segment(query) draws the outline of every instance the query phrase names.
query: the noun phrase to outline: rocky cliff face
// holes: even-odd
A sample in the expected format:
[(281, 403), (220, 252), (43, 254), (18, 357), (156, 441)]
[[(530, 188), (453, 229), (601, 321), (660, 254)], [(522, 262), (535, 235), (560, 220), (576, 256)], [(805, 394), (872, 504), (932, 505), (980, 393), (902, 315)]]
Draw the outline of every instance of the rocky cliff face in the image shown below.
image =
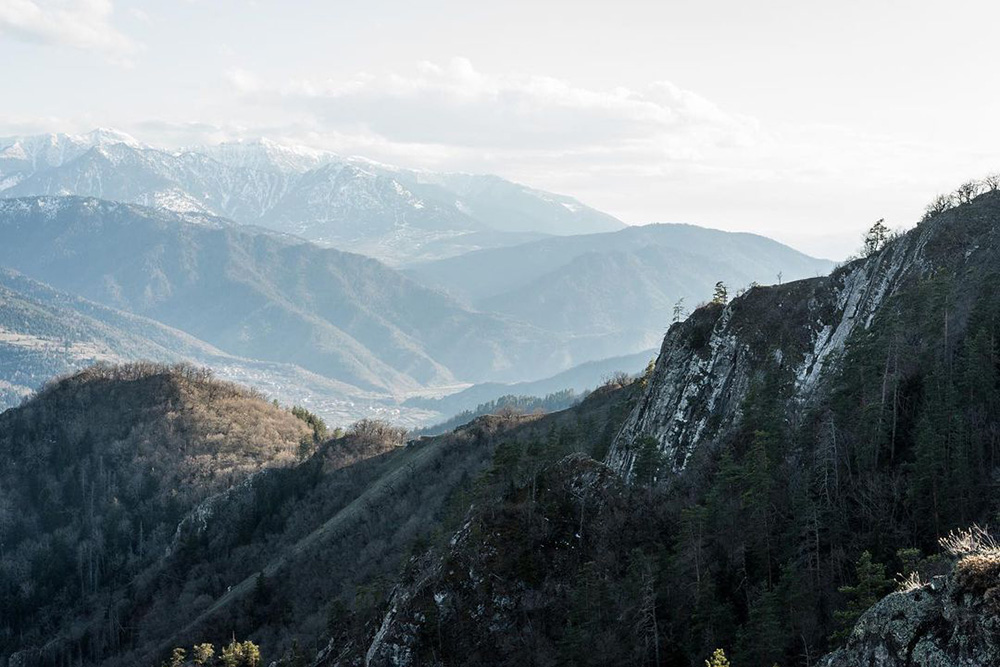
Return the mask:
[(907, 667), (911, 666), (938, 667), (975, 667), (1000, 664), (1000, 557), (995, 554), (968, 555), (958, 562), (950, 575), (937, 577), (929, 583), (890, 594), (864, 614), (856, 625), (846, 645), (820, 661), (818, 667)]
[(697, 309), (686, 321), (674, 324), (665, 337), (649, 385), (613, 444), (607, 462), (628, 476), (634, 463), (639, 441), (652, 437), (674, 471), (682, 470), (694, 448), (720, 437), (739, 419), (741, 406), (754, 380), (766, 369), (775, 369), (789, 377), (793, 388), (791, 406), (792, 411), (813, 399), (829, 361), (837, 357), (856, 328), (869, 328), (884, 303), (907, 281), (929, 271), (932, 264), (925, 255), (925, 247), (942, 221), (936, 221), (890, 243), (878, 253), (842, 266), (829, 276), (768, 287), (753, 287), (726, 305), (710, 304)]

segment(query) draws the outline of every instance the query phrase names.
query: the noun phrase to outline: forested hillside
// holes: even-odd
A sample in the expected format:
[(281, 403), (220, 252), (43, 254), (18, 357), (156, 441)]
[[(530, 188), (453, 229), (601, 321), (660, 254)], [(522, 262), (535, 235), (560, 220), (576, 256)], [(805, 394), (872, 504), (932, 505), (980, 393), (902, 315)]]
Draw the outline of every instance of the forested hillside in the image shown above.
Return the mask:
[[(974, 629), (993, 627), (998, 549), (988, 532), (951, 533), (995, 519), (1000, 392), (1000, 299), (993, 288), (1000, 265), (1000, 191), (933, 208), (915, 229), (898, 236), (875, 224), (859, 257), (826, 276), (748, 290), (730, 301), (725, 292), (668, 329), (656, 362), (637, 378), (618, 375), (574, 406), (551, 414), (518, 414), (536, 404), (518, 399), (485, 405), (489, 414), (440, 437), (409, 439), (404, 429), (368, 419), (333, 434), (307, 409), (286, 410), (189, 367), (99, 366), (52, 384), (24, 405), (1, 414), (0, 581), (4, 665), (154, 664), (171, 657), (181, 666), (200, 644), (233, 642), (280, 664), (355, 665), (645, 664), (695, 666), (727, 656), (736, 665), (847, 665), (879, 653), (894, 667), (935, 651), (948, 667), (991, 654)], [(36, 260), (58, 277), (57, 260), (88, 276), (77, 256), (89, 222), (155, 229), (175, 222), (127, 207), (122, 218), (74, 215), (54, 251)], [(244, 252), (298, 252), (268, 234), (239, 241)], [(32, 222), (60, 225), (61, 204)], [(224, 222), (204, 219), (205, 233), (230, 233)], [(906, 651), (885, 638), (886, 631), (910, 638)], [(26, 239), (48, 232), (22, 225)], [(551, 395), (549, 409), (574, 399)], [(150, 301), (172, 303), (170, 288)], [(22, 288), (41, 299), (47, 287)]]
[(24, 406), (0, 413), (0, 542), (4, 547), (0, 560), (0, 651), (7, 655), (21, 647), (42, 646), (56, 639), (90, 647), (92, 659), (120, 649), (120, 633), (106, 630), (128, 624), (124, 615), (141, 577), (179, 547), (177, 527), (188, 512), (214, 494), (250, 480), (263, 469), (290, 467), (311, 451), (314, 430), (302, 420), (238, 386), (213, 380), (207, 373), (193, 368), (137, 364), (122, 366), (96, 366), (50, 385)]
[(541, 451), (606, 450), (622, 417), (629, 392), (604, 388), (573, 411), (551, 415), (484, 417), (454, 433), (405, 446), (404, 431), (381, 422), (360, 421), (343, 433), (330, 433), (306, 411), (280, 409), (252, 394), (187, 367), (133, 366), (97, 367), (52, 385), (23, 406), (0, 415), (0, 452), (5, 458), (1, 521), (0, 590), (4, 610), (0, 655), (12, 665), (60, 665), (71, 659), (90, 664), (156, 664), (176, 646), (229, 642), (233, 635), (254, 640), (269, 660), (315, 650), (333, 634), (344, 637), (362, 631), (390, 594), (391, 582), (408, 553), (419, 553), (431, 538), (451, 528), (497, 446), (515, 442)]
[[(993, 288), (1000, 259), (1000, 193), (993, 192), (931, 215), (914, 230), (896, 240), (878, 232), (864, 257), (823, 278), (750, 291), (732, 302), (711, 304), (669, 330), (658, 362), (607, 458), (612, 469), (577, 457), (538, 465), (503, 495), (499, 505), (473, 506), (459, 532), (414, 566), (368, 637), (354, 644), (331, 644), (327, 664), (413, 664), (644, 664), (699, 665), (721, 647), (735, 665), (811, 665), (847, 640), (860, 614), (904, 579), (913, 596), (951, 568), (952, 555), (942, 552), (937, 540), (976, 521), (990, 522), (1000, 509), (991, 490), (999, 464), (996, 450), (1000, 303)], [(964, 646), (974, 640), (960, 627), (938, 620), (945, 638), (931, 639), (915, 620), (894, 625), (876, 609), (836, 665), (897, 649), (873, 628), (901, 627), (928, 652), (939, 646), (945, 664), (981, 664)], [(989, 546), (960, 561), (951, 590), (975, 593), (958, 607), (936, 602), (902, 607), (904, 614), (925, 613), (990, 625), (996, 614), (980, 597), (995, 585), (995, 553)], [(503, 470), (515, 458), (494, 460)]]

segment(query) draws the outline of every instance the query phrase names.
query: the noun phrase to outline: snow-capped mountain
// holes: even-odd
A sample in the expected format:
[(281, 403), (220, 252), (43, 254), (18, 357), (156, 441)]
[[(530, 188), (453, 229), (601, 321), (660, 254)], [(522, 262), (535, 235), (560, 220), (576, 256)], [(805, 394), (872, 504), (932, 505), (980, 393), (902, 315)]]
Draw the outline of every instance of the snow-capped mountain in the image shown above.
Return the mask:
[(0, 197), (35, 195), (82, 195), (183, 211), (195, 211), (225, 216), (242, 223), (262, 225), (334, 247), (368, 254), (393, 264), (440, 258), (484, 248), (508, 246), (541, 236), (620, 230), (624, 224), (569, 197), (536, 190), (494, 176), (441, 173), (409, 170), (301, 146), (287, 146), (264, 139), (232, 142), (173, 151), (147, 146), (124, 133), (103, 129), (83, 135), (48, 135), (0, 140)]
[(303, 146), (283, 145), (264, 138), (232, 141), (218, 144), (192, 147), (187, 151), (208, 156), (228, 166), (237, 168), (273, 170), (291, 173), (302, 173), (340, 159), (335, 153)]
[(138, 141), (126, 133), (106, 128), (98, 128), (88, 133), (76, 135), (60, 133), (0, 138), (0, 191), (8, 189), (33, 173), (60, 166), (78, 157), (93, 147), (121, 144), (135, 148), (143, 147)]

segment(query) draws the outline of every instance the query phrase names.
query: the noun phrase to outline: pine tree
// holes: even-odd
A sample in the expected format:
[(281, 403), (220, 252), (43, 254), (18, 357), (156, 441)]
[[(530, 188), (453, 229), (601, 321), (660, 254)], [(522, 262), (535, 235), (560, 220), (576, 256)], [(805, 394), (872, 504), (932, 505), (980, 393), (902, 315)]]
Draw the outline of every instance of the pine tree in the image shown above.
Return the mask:
[(718, 281), (715, 286), (712, 301), (713, 304), (725, 305), (728, 301), (728, 289), (723, 281)]
[(677, 323), (683, 318), (684, 314), (684, 299), (682, 296), (674, 305), (672, 311), (672, 322)]
[(214, 646), (210, 643), (196, 644), (192, 649), (193, 660), (195, 664), (201, 666), (210, 664), (215, 652)]
[(874, 562), (870, 552), (866, 550), (861, 555), (856, 565), (857, 583), (852, 586), (844, 586), (839, 589), (841, 593), (848, 597), (848, 603), (845, 609), (835, 612), (835, 618), (841, 624), (841, 628), (831, 639), (835, 641), (845, 640), (849, 635), (855, 623), (861, 615), (881, 599), (892, 586), (892, 580), (886, 577), (884, 564)]
[(185, 649), (178, 647), (173, 649), (169, 663), (170, 667), (181, 667), (185, 661), (186, 653)]
[(632, 471), (636, 482), (643, 485), (651, 485), (656, 482), (664, 465), (664, 457), (659, 447), (659, 443), (654, 437), (646, 436), (639, 441), (636, 455)]
[(885, 225), (884, 219), (880, 219), (873, 224), (873, 226), (866, 232), (863, 243), (863, 253), (865, 257), (872, 256), (883, 248), (887, 243), (889, 236), (889, 228)]

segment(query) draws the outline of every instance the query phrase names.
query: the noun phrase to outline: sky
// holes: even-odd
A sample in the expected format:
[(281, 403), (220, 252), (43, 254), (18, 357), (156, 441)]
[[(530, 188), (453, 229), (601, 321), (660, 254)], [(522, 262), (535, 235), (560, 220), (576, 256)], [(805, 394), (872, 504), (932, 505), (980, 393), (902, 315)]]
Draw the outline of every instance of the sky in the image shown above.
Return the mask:
[(344, 0), (0, 0), (0, 136), (115, 127), (151, 144), (173, 147), (261, 136), (415, 168), (494, 173), (532, 186), (571, 195), (630, 224), (678, 222), (766, 234), (817, 256), (841, 259), (859, 247), (862, 231), (881, 217), (892, 227), (910, 227), (935, 195), (1000, 168), (1000, 88), (992, 84), (1000, 63), (1000, 42), (994, 34), (1000, 6), (990, 2), (753, 0), (568, 1)]

